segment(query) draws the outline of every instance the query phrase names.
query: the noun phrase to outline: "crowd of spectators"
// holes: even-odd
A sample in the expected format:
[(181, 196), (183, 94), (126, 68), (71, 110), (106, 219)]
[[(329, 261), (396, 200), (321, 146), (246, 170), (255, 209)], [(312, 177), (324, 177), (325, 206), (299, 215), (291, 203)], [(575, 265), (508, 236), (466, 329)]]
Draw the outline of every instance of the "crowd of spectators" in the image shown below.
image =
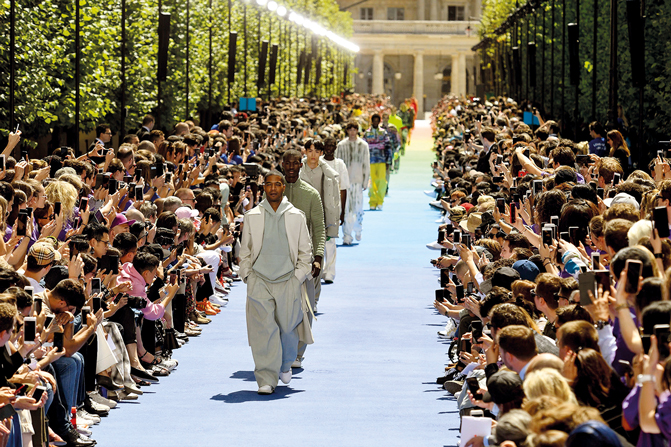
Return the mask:
[(408, 129), (394, 127), (395, 109), (382, 97), (352, 95), (325, 100), (277, 99), (253, 112), (224, 111), (219, 122), (204, 128), (191, 121), (179, 122), (168, 135), (154, 127), (154, 117), (146, 115), (138, 132), (119, 137), (117, 146), (112, 148), (113, 132), (108, 124), (97, 125), (95, 140), (84, 154), (76, 154), (72, 148), (62, 146), (43, 159), (31, 156), (31, 151), (21, 149), (19, 131), (9, 134), (8, 144), (0, 156), (0, 208), (4, 237), (0, 239), (0, 346), (5, 346), (0, 361), (0, 445), (18, 446), (45, 445), (94, 446), (91, 429), (121, 400), (137, 400), (145, 387), (176, 371), (178, 362), (173, 353), (202, 331), (224, 308), (237, 275), (243, 214), (262, 200), (264, 174), (281, 166), (282, 155), (292, 149), (305, 156), (316, 150), (332, 157), (338, 142), (346, 138), (345, 127), (356, 129), (355, 139), (369, 127), (370, 118), (378, 113), (384, 129), (392, 134), (387, 163), (392, 172), (394, 157), (408, 136)]
[[(671, 215), (671, 171), (666, 153), (661, 150), (648, 166), (633, 167), (627, 142), (617, 127), (606, 131), (597, 121), (590, 124), (592, 140), (577, 142), (561, 138), (559, 124), (537, 117), (529, 106), (501, 97), (488, 100), (445, 98), (433, 109), (432, 125), (435, 157), (431, 206), (441, 211), (437, 240), (426, 245), (443, 253), (431, 262), (440, 270), (440, 288), (436, 290), (435, 308), (449, 319), (438, 337), (449, 340), (448, 364), (436, 382), (456, 398), (461, 418), (463, 447), (493, 445), (541, 447), (560, 446), (668, 446), (671, 435), (671, 361), (669, 357), (671, 312), (671, 243), (668, 238)], [(490, 423), (478, 423), (480, 417), (490, 418)]]

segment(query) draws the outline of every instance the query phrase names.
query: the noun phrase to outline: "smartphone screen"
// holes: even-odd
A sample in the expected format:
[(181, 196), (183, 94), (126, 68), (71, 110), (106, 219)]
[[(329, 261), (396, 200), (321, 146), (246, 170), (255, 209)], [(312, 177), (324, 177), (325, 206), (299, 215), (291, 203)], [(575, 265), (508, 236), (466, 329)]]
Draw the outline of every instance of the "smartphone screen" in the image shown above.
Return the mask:
[(35, 312), (39, 315), (42, 311), (43, 303), (42, 298), (36, 298), (38, 297), (34, 298), (34, 306)]
[(439, 302), (443, 302), (444, 300), (444, 289), (436, 289), (435, 292), (435, 300)]
[(668, 238), (670, 235), (668, 217), (667, 206), (663, 206), (661, 207), (657, 207), (653, 210), (653, 214), (654, 228), (657, 229), (660, 238)]
[(467, 285), (467, 294), (469, 294), (469, 295), (474, 293), (474, 284), (473, 282), (469, 282)]
[(456, 243), (460, 243), (461, 241), (461, 231), (459, 230), (454, 230), (453, 235), (453, 242)]
[(654, 334), (657, 338), (657, 343), (659, 354), (659, 359), (665, 359), (670, 356), (669, 343), (669, 336), (671, 333), (670, 325), (667, 324), (654, 325)]
[(102, 307), (102, 299), (99, 297), (93, 297), (92, 300), (93, 309), (92, 309), (94, 313), (97, 313)]
[(36, 336), (36, 317), (24, 317), (24, 343), (34, 343)]
[(592, 304), (592, 301), (590, 297), (588, 292), (591, 290), (595, 297), (597, 296), (597, 292), (595, 286), (595, 276), (593, 271), (589, 271), (578, 274), (578, 278), (580, 294), (580, 304), (583, 306)]
[(50, 327), (50, 325), (52, 322), (54, 318), (54, 316), (52, 315), (47, 315), (44, 326), (45, 329)]
[(625, 291), (628, 293), (634, 294), (638, 292), (639, 283), (639, 279), (642, 267), (642, 263), (640, 260), (630, 259), (626, 261), (627, 275), (627, 281)]
[(437, 242), (440, 243), (445, 239), (445, 230), (441, 229), (439, 229), (438, 232), (438, 237)]
[(456, 293), (457, 301), (461, 302), (462, 301), (464, 300), (464, 296), (465, 296), (464, 292), (464, 288), (463, 284), (457, 284), (455, 288), (456, 288)]
[(577, 247), (578, 247), (580, 242), (579, 239), (578, 235), (579, 227), (570, 227), (568, 228), (569, 232), (569, 242)]
[(447, 288), (447, 287), (449, 283), (449, 270), (447, 269), (441, 269), (440, 272), (440, 285), (442, 289)]
[(517, 223), (516, 222), (516, 216), (517, 206), (515, 202), (514, 202), (510, 204), (510, 220), (511, 224)]
[(0, 170), (4, 170), (5, 168), (5, 155), (0, 155)]
[(478, 393), (478, 391), (480, 388), (478, 381), (478, 379), (474, 377), (471, 377), (467, 379), (467, 383), (469, 390), (473, 396), (474, 400), (482, 400), (483, 396), (482, 394)]
[(55, 332), (54, 335), (53, 342), (54, 346), (58, 348), (58, 352), (63, 350), (63, 333), (61, 332)]
[(88, 201), (89, 201), (88, 197), (83, 197), (80, 202), (80, 204), (79, 208), (81, 213), (85, 212), (87, 209), (88, 205)]
[(110, 261), (110, 265), (112, 273), (116, 274), (120, 273), (118, 271), (119, 257), (116, 255), (109, 255)]
[(108, 188), (109, 194), (113, 194), (117, 192), (118, 190), (118, 181), (115, 179), (110, 179), (108, 183)]
[(143, 199), (143, 190), (142, 186), (136, 186), (135, 189), (135, 200), (138, 201), (142, 201)]
[(499, 211), (501, 214), (505, 213), (505, 199), (501, 198), (497, 198), (496, 201), (497, 207)]
[(26, 236), (27, 226), (27, 221), (28, 215), (24, 213), (20, 212), (18, 216), (17, 223), (17, 233), (15, 233), (19, 236)]
[(97, 294), (101, 292), (101, 279), (99, 278), (92, 278), (92, 288), (91, 293), (93, 294)]
[(613, 186), (615, 186), (619, 184), (621, 179), (621, 174), (617, 173), (615, 173), (613, 179)]
[(87, 320), (88, 322), (88, 315), (90, 314), (91, 310), (92, 309), (88, 306), (84, 306), (83, 308), (82, 306), (82, 313), (81, 318), (83, 327), (88, 325)]
[(23, 289), (31, 296), (33, 296), (34, 292), (34, 287), (32, 286), (27, 286)]
[(597, 270), (599, 269), (600, 259), (600, 254), (597, 252), (592, 252), (591, 256), (592, 262), (592, 270)]
[(46, 387), (42, 386), (37, 386), (32, 396), (32, 397), (35, 401), (39, 401), (41, 398), (44, 392), (47, 390)]
[(54, 213), (56, 216), (60, 215), (62, 206), (61, 203), (62, 202), (55, 202), (54, 205)]
[(542, 228), (542, 241), (544, 245), (551, 246), (552, 244), (552, 238), (553, 234), (552, 233), (552, 229), (547, 227), (543, 227), (545, 228)]

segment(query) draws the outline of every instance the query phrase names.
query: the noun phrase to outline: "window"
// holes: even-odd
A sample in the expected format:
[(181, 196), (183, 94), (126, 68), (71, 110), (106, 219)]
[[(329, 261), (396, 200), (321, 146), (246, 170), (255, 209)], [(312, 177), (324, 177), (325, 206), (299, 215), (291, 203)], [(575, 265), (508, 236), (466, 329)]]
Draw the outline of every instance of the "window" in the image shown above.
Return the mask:
[(448, 6), (448, 16), (447, 20), (450, 21), (464, 21), (465, 13), (465, 7), (463, 6)]
[(360, 8), (360, 19), (363, 20), (373, 20), (373, 8)]
[(387, 8), (388, 16), (388, 20), (404, 20), (404, 8)]

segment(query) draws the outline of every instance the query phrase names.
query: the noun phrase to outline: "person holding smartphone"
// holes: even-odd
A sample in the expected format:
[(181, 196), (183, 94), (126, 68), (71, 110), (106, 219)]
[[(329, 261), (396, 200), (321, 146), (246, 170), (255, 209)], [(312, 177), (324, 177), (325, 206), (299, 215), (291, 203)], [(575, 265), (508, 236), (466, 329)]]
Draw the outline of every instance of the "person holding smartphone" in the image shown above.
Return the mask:
[(23, 274), (28, 280), (34, 289), (34, 293), (41, 293), (45, 291), (44, 287), (40, 285), (41, 280), (48, 274), (52, 266), (57, 262), (61, 260), (61, 256), (59, 252), (52, 247), (54, 246), (46, 242), (33, 245), (29, 251), (26, 262), (26, 269)]

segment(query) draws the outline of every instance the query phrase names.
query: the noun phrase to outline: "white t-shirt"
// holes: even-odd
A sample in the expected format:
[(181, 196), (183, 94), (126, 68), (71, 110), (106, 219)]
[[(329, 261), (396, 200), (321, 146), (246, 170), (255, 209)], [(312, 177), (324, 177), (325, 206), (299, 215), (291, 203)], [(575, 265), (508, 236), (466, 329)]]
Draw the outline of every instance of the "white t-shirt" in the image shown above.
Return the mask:
[(335, 158), (332, 161), (326, 160), (322, 155), (321, 159), (332, 168), (339, 174), (339, 186), (340, 190), (345, 190), (350, 186), (349, 177), (347, 168), (343, 160), (339, 158)]

